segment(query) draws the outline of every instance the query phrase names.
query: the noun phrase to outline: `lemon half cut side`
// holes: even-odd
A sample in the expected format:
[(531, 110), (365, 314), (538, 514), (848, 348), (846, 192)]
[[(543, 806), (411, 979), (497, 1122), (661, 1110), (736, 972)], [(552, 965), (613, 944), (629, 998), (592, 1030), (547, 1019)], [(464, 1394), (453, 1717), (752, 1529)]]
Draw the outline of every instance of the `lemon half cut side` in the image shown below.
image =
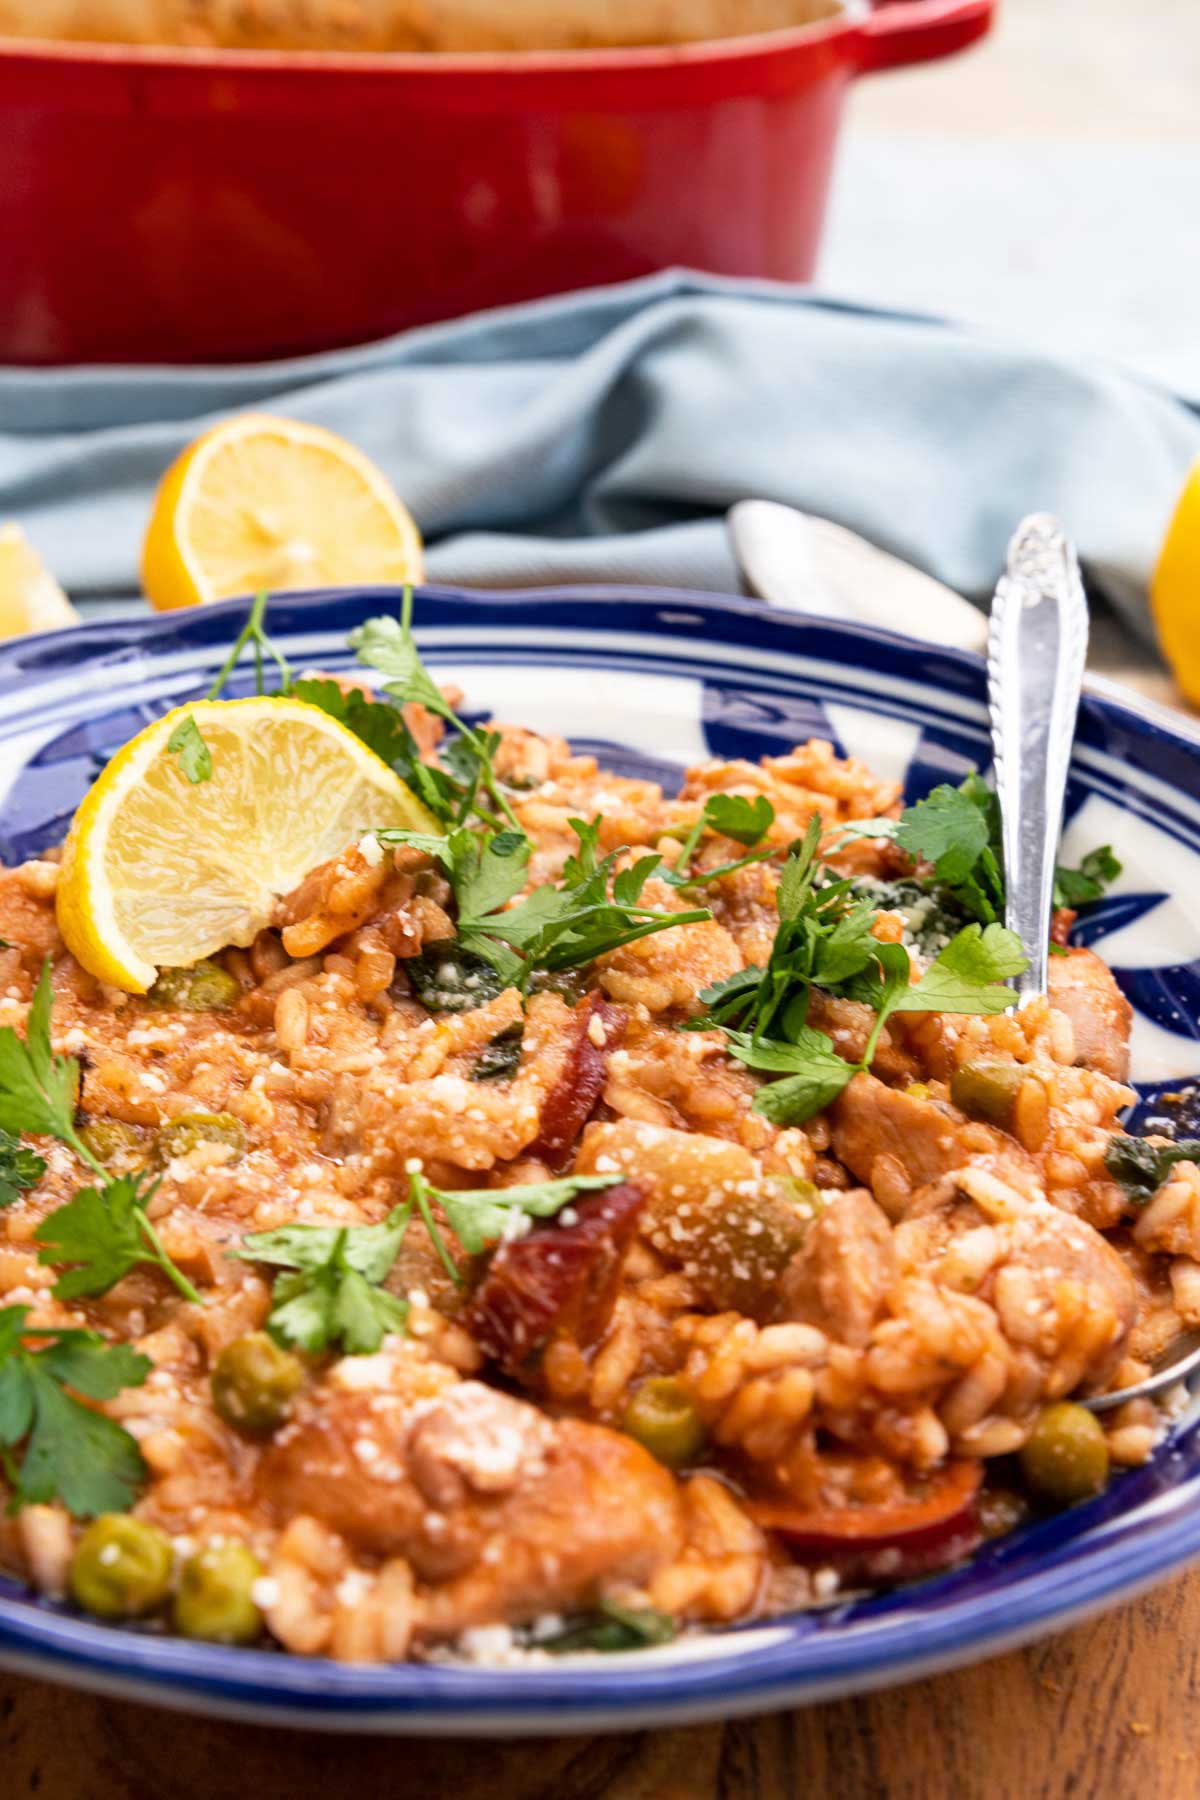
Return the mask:
[[(126, 992), (145, 993), (162, 967), (187, 967), (227, 946), (247, 946), (272, 920), (277, 898), (291, 891), (315, 866), (341, 853), (370, 827), (438, 831), (437, 823), (393, 771), (344, 726), (315, 706), (284, 696), (197, 702), (175, 710), (142, 731), (112, 759), (80, 805), (66, 842), (57, 897), (58, 926), (71, 953), (91, 974)], [(166, 745), (183, 718), (194, 721), (211, 755), (212, 778), (192, 784)]]
[(168, 610), (247, 593), (370, 583), (415, 583), (423, 579), (422, 541), (416, 525), (384, 474), (355, 446), (326, 429), (285, 418), (253, 413), (237, 415), (213, 427), (182, 452), (161, 481), (143, 547), (141, 581), (154, 609)]

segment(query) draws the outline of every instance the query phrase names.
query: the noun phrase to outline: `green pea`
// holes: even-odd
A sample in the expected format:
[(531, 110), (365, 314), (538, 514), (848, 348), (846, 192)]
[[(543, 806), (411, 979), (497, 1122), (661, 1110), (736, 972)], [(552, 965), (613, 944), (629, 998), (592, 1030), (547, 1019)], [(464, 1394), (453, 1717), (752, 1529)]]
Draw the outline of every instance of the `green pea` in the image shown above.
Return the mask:
[(304, 1366), (299, 1357), (276, 1344), (265, 1332), (252, 1332), (233, 1341), (221, 1351), (211, 1378), (214, 1407), (222, 1419), (246, 1436), (257, 1437), (271, 1435), (287, 1417), (291, 1401), (304, 1382)]
[(178, 1115), (164, 1122), (156, 1132), (152, 1159), (158, 1167), (164, 1167), (172, 1158), (185, 1156), (205, 1142), (228, 1145), (235, 1153), (231, 1160), (238, 1160), (245, 1148), (245, 1127), (241, 1120), (229, 1113), (212, 1114), (197, 1112)]
[(104, 1514), (92, 1522), (83, 1533), (75, 1549), (69, 1572), (69, 1587), (74, 1598), (83, 1608), (99, 1617), (109, 1619), (135, 1618), (150, 1613), (166, 1599), (170, 1585), (173, 1560), (172, 1543), (163, 1531), (128, 1514)]
[(695, 1406), (678, 1380), (672, 1377), (652, 1377), (642, 1382), (632, 1397), (621, 1422), (623, 1429), (661, 1462), (672, 1469), (691, 1465), (697, 1460), (705, 1441), (705, 1428)]
[(108, 1119), (95, 1119), (82, 1127), (79, 1134), (82, 1141), (96, 1159), (107, 1166), (124, 1156), (141, 1156), (143, 1137), (142, 1128), (119, 1121)]
[(1080, 1405), (1061, 1401), (1043, 1408), (1028, 1439), (1019, 1452), (1020, 1466), (1027, 1482), (1038, 1495), (1065, 1506), (1100, 1492), (1108, 1478), (1109, 1452), (1102, 1426), (1096, 1416)]
[(217, 964), (205, 958), (189, 968), (163, 968), (146, 996), (149, 1005), (162, 1009), (186, 1011), (213, 1011), (233, 1006), (241, 992), (238, 980)]
[(176, 1630), (186, 1637), (227, 1644), (251, 1644), (261, 1633), (263, 1620), (253, 1597), (253, 1587), (263, 1573), (261, 1564), (247, 1545), (235, 1538), (213, 1539), (183, 1564), (174, 1603), (173, 1619)]

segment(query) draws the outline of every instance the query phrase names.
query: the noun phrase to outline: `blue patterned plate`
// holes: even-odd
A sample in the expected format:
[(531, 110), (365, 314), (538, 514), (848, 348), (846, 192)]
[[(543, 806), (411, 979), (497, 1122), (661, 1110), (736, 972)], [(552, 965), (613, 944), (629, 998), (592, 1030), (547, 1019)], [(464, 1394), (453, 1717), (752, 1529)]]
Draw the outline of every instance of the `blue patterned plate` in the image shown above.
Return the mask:
[[(0, 1580), (0, 1664), (149, 1701), (237, 1717), (364, 1731), (495, 1734), (628, 1728), (751, 1712), (864, 1690), (996, 1653), (1128, 1596), (1200, 1553), (1200, 1426), (1181, 1423), (1148, 1466), (1118, 1478), (1101, 1497), (983, 1549), (967, 1566), (897, 1592), (627, 1655), (582, 1657), (494, 1670), (464, 1666), (359, 1666), (209, 1646), (90, 1623)], [(756, 603), (690, 594), (584, 588), (519, 595), (425, 591), (416, 607), (422, 647), (440, 678), (458, 681), (473, 708), (563, 734), (622, 770), (676, 781), (682, 765), (711, 755), (760, 757), (817, 734), (904, 782), (909, 799), (988, 762), (982, 662), (866, 628), (770, 613)], [(1200, 735), (1166, 714), (1095, 683), (1083, 703), (1068, 800), (1067, 858), (1109, 841), (1118, 847), (1126, 873), (1082, 923), (1081, 938), (1100, 949), (1135, 1006), (1134, 1073), (1147, 1099), (1200, 1071)], [(176, 615), (99, 623), (0, 646), (0, 855), (7, 863), (56, 843), (100, 763), (154, 716), (205, 689), (245, 610), (233, 603)], [(392, 590), (284, 598), (271, 609), (271, 630), (297, 665), (337, 670), (351, 666), (344, 637), (355, 624), (398, 603)]]

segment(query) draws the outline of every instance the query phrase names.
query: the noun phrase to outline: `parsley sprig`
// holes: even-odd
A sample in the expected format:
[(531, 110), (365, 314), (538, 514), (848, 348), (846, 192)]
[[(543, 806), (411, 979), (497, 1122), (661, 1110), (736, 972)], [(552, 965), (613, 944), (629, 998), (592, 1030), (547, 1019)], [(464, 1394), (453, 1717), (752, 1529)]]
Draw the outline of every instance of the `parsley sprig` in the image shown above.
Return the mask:
[(663, 930), (712, 918), (708, 908), (668, 911), (640, 904), (646, 883), (661, 867), (662, 857), (651, 853), (619, 873), (615, 866), (628, 847), (620, 847), (602, 858), (599, 853), (600, 820), (572, 819), (568, 822), (578, 841), (578, 851), (567, 859), (560, 882), (540, 885), (515, 905), (509, 904), (524, 888), (530, 850), (529, 841), (521, 830), (479, 834), (461, 827), (444, 838), (400, 829), (381, 829), (374, 834), (382, 844), (413, 846), (436, 859), (450, 881), (458, 905), (457, 934), (465, 948), (486, 958), (508, 984), (524, 989), (536, 969), (554, 973), (586, 965), (606, 953)]
[[(888, 1018), (901, 1011), (930, 1011), (985, 1014), (1003, 1011), (1013, 1002), (1005, 981), (1024, 970), (1027, 961), (1018, 939), (999, 924), (970, 923), (953, 938), (915, 984), (911, 980), (911, 963), (904, 946), (879, 942), (872, 933), (875, 909), (868, 898), (856, 897), (850, 880), (825, 881), (818, 855), (823, 826), (818, 814), (786, 862), (776, 898), (780, 921), (766, 967), (744, 969), (699, 995), (707, 1010), (690, 1028), (722, 1027), (731, 1055), (755, 1070), (784, 1077), (759, 1089), (754, 1109), (780, 1125), (798, 1124), (830, 1104), (857, 1073), (870, 1067)], [(860, 1060), (851, 1063), (837, 1053), (829, 1036), (807, 1023), (815, 991), (866, 1003), (876, 1013)]]
[(261, 696), (267, 692), (265, 684), (265, 662), (267, 658), (274, 662), (279, 676), (279, 687), (270, 691), (286, 694), (292, 692), (293, 682), (292, 670), (286, 658), (266, 633), (264, 623), (268, 594), (260, 590), (252, 603), (247, 620), (208, 691), (206, 698), (214, 701), (220, 697), (245, 649), (249, 646), (253, 648), (257, 694)]
[(52, 1286), (55, 1297), (65, 1300), (105, 1293), (134, 1268), (143, 1264), (157, 1267), (187, 1300), (202, 1305), (202, 1297), (167, 1254), (145, 1209), (161, 1182), (138, 1172), (108, 1180), (100, 1187), (87, 1187), (42, 1221), (34, 1235), (39, 1247), (39, 1264), (68, 1267)]
[(145, 1187), (140, 1177), (123, 1176), (114, 1181), (77, 1132), (74, 1121), (81, 1080), (80, 1064), (74, 1057), (53, 1054), (50, 1031), (53, 996), (48, 960), (44, 965), (28, 1015), (24, 1040), (9, 1025), (0, 1029), (0, 1129), (9, 1134), (54, 1137), (100, 1178), (100, 1188), (86, 1188), (41, 1223), (34, 1238), (45, 1247), (40, 1262), (68, 1261), (78, 1266), (54, 1284), (58, 1297), (103, 1293), (137, 1263), (154, 1263), (189, 1302), (202, 1303), (200, 1294), (167, 1255), (145, 1210), (157, 1184)]
[(481, 786), (511, 828), (520, 831), (519, 824), (492, 765), (499, 738), (466, 725), (450, 706), (422, 662), (411, 629), (413, 590), (411, 584), (404, 589), (399, 620), (387, 615), (368, 620), (351, 635), (350, 642), (364, 664), (391, 677), (383, 690), (401, 704), (417, 702), (451, 726), (458, 734), (453, 751), (455, 770), (460, 780), (460, 822), (476, 809), (477, 792)]
[[(980, 775), (973, 771), (957, 788), (944, 783), (893, 819), (860, 820), (843, 828), (844, 836), (887, 837), (919, 863), (932, 865), (932, 873), (922, 884), (955, 902), (966, 916), (985, 925), (1002, 920), (1005, 902), (999, 801)], [(1053, 898), (1055, 907), (1079, 907), (1098, 899), (1123, 870), (1109, 845), (1085, 855), (1078, 869), (1058, 865)]]
[(339, 1346), (347, 1354), (373, 1353), (388, 1333), (404, 1331), (409, 1309), (407, 1301), (389, 1292), (383, 1285), (394, 1265), (413, 1216), (420, 1216), (446, 1272), (457, 1285), (463, 1280), (432, 1209), (437, 1203), (465, 1252), (477, 1255), (507, 1235), (515, 1215), (538, 1219), (555, 1215), (582, 1191), (613, 1186), (614, 1176), (579, 1176), (501, 1189), (447, 1191), (430, 1184), (419, 1170), (411, 1170), (408, 1198), (376, 1226), (293, 1225), (247, 1236), (233, 1256), (285, 1270), (275, 1281), (267, 1329), (282, 1343), (316, 1354)]
[(109, 1345), (94, 1331), (28, 1326), (29, 1307), (14, 1305), (0, 1309), (0, 1464), (13, 1491), (12, 1508), (58, 1500), (77, 1518), (130, 1508), (146, 1469), (135, 1439), (121, 1426), (77, 1399), (109, 1400), (123, 1389), (143, 1384), (152, 1367), (151, 1360), (125, 1344)]

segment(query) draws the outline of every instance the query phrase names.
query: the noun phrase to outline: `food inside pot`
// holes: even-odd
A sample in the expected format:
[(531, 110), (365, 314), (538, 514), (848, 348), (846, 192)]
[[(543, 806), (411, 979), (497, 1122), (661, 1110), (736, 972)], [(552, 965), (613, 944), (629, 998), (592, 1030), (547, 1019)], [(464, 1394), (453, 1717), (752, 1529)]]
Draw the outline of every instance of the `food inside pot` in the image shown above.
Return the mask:
[(790, 29), (831, 18), (843, 10), (840, 0), (609, 0), (601, 7), (587, 0), (405, 0), (0, 0), (0, 35), (46, 39), (210, 48), (369, 52), (515, 52), (680, 43)]

